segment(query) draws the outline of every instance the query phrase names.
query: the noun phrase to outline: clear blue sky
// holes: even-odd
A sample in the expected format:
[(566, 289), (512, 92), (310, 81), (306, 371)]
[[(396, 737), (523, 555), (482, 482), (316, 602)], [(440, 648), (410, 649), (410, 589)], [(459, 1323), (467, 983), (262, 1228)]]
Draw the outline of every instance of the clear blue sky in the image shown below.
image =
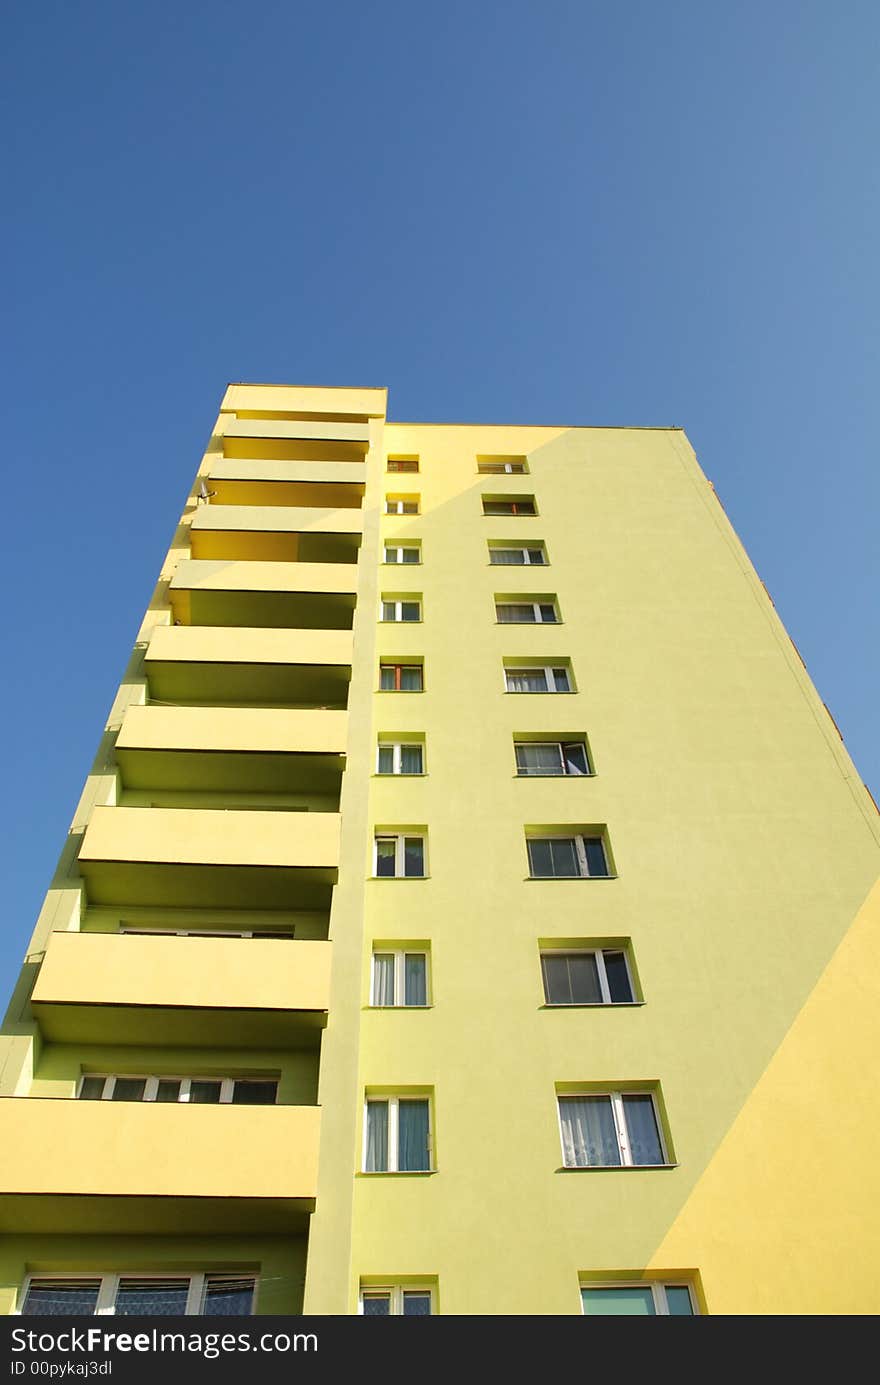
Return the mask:
[(1, 687), (6, 781), (1, 807), (5, 870), (0, 985), (5, 996), (29, 936), (123, 666), (224, 387), (229, 380), (388, 385), (394, 419), (683, 425), (875, 796), (880, 788), (878, 377), (880, 8), (875, 1), (683, 0), (350, 3), (56, 2), (7, 8), (3, 33), (5, 356), (6, 671)]

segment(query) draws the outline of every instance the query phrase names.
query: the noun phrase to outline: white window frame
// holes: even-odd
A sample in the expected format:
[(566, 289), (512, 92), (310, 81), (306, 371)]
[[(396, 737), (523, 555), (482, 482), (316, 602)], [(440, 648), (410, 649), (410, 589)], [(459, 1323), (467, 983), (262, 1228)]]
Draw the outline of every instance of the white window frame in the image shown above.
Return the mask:
[[(509, 687), (509, 677), (513, 676), (543, 672), (547, 686), (538, 695), (549, 693), (573, 693), (573, 679), (568, 667), (562, 664), (545, 666), (529, 665), (508, 665), (504, 666), (505, 692), (516, 692)], [(564, 672), (569, 686), (564, 689), (557, 689), (554, 673), (554, 668), (558, 668)]]
[[(631, 1006), (637, 1004), (635, 987), (629, 960), (627, 947), (600, 948), (542, 948), (540, 952), (541, 964), (546, 957), (591, 956), (596, 962), (601, 996), (600, 1002), (554, 1002), (547, 999), (543, 964), (540, 968), (545, 1005), (549, 1008), (559, 1009), (570, 1008), (599, 1008), (603, 1006)], [(614, 1001), (611, 997), (605, 962), (605, 952), (622, 954), (632, 997), (631, 1001)]]
[(257, 1272), (245, 1271), (239, 1274), (226, 1270), (176, 1273), (172, 1270), (162, 1273), (152, 1270), (143, 1272), (133, 1269), (112, 1272), (88, 1269), (78, 1272), (27, 1273), (21, 1288), (18, 1305), (13, 1311), (14, 1315), (21, 1315), (32, 1281), (74, 1281), (95, 1280), (99, 1282), (98, 1296), (93, 1316), (115, 1316), (115, 1301), (121, 1280), (133, 1279), (145, 1281), (153, 1280), (160, 1284), (175, 1280), (190, 1280), (184, 1316), (202, 1316), (208, 1280), (253, 1280), (252, 1316), (259, 1290), (260, 1278)]
[[(379, 740), (377, 744), (376, 767), (376, 774), (384, 778), (389, 778), (394, 776), (411, 777), (419, 777), (425, 775), (425, 745), (424, 741), (394, 742)], [(403, 774), (402, 767), (402, 753), (404, 749), (409, 750), (418, 749), (421, 753), (421, 770), (415, 774)], [(380, 769), (380, 760), (381, 750), (393, 750), (393, 767), (390, 774)]]
[[(420, 513), (420, 497), (414, 496), (405, 497), (401, 496), (386, 495), (384, 514), (389, 515), (411, 515)], [(403, 508), (407, 506), (412, 508)]]
[(477, 473), (483, 475), (492, 475), (513, 474), (520, 475), (529, 474), (527, 462), (519, 460), (515, 462), (506, 461), (493, 463), (487, 460), (482, 462), (478, 461), (477, 466)]
[(364, 1298), (387, 1296), (390, 1304), (390, 1316), (403, 1316), (403, 1298), (405, 1293), (412, 1293), (429, 1298), (431, 1309), (430, 1315), (435, 1315), (435, 1288), (429, 1284), (421, 1285), (415, 1282), (402, 1284), (360, 1285), (358, 1307), (359, 1316), (364, 1314)]
[[(671, 1166), (655, 1091), (647, 1088), (638, 1088), (630, 1090), (586, 1090), (557, 1093), (557, 1120), (564, 1167), (576, 1169), (587, 1168), (614, 1168), (619, 1167), (651, 1169)], [(561, 1114), (561, 1101), (581, 1098), (610, 1098), (621, 1165), (566, 1164)], [(651, 1098), (662, 1158), (662, 1164), (637, 1164), (633, 1162), (628, 1129), (626, 1124), (623, 1097), (645, 1097)]]
[(142, 1104), (156, 1102), (159, 1083), (165, 1081), (179, 1082), (181, 1086), (177, 1102), (159, 1104), (190, 1104), (191, 1083), (202, 1081), (219, 1082), (221, 1087), (219, 1103), (192, 1103), (197, 1104), (232, 1104), (234, 1085), (236, 1081), (273, 1082), (280, 1088), (280, 1079), (276, 1077), (256, 1077), (244, 1078), (182, 1076), (175, 1074), (150, 1075), (142, 1074), (120, 1074), (82, 1073), (76, 1085), (76, 1098), (81, 1099), (82, 1086), (87, 1079), (104, 1080), (104, 1089), (99, 1100), (111, 1102), (117, 1079), (145, 1082), (144, 1096), (139, 1100)]
[[(514, 742), (516, 777), (525, 778), (537, 778), (544, 777), (557, 779), (566, 777), (580, 779), (593, 776), (594, 772), (588, 748), (585, 740), (548, 741), (519, 740), (514, 737)], [(547, 773), (541, 774), (537, 773), (529, 774), (522, 771), (516, 757), (516, 749), (520, 746), (553, 746), (558, 750), (563, 772), (557, 775)], [(582, 747), (584, 751), (587, 768), (586, 772), (582, 774), (572, 774), (565, 767), (565, 758), (562, 746), (575, 745)]]
[[(373, 866), (374, 878), (383, 880), (392, 879), (423, 879), (427, 877), (427, 836), (416, 832), (389, 833), (379, 832), (374, 834)], [(409, 876), (404, 874), (405, 854), (405, 843), (406, 839), (422, 841), (422, 851), (423, 874), (419, 876)], [(380, 876), (378, 872), (378, 842), (391, 840), (395, 841), (395, 871), (393, 876)]]
[[(390, 545), (385, 544), (383, 552), (383, 561), (385, 565), (394, 565), (411, 567), (421, 564), (421, 545), (415, 544)], [(406, 563), (402, 556), (404, 551), (414, 552), (417, 556), (414, 562)], [(389, 554), (394, 554), (394, 557), (389, 557)]]
[(700, 1316), (699, 1308), (692, 1284), (683, 1280), (669, 1279), (664, 1281), (648, 1280), (588, 1282), (581, 1281), (579, 1285), (579, 1296), (581, 1296), (581, 1310), (584, 1316), (592, 1316), (586, 1314), (580, 1290), (607, 1290), (650, 1287), (654, 1303), (655, 1316), (670, 1316), (666, 1292), (667, 1288), (685, 1288), (688, 1292), (693, 1315)]
[[(596, 836), (571, 833), (543, 833), (539, 835), (527, 834), (526, 842), (545, 841), (574, 841), (579, 872), (577, 876), (535, 876), (531, 874), (531, 859), (527, 850), (530, 871), (529, 878), (539, 880), (570, 879), (606, 879), (614, 876), (605, 834)], [(605, 875), (591, 875), (588, 870), (588, 863), (585, 843), (587, 839), (601, 841), (606, 868)]]
[[(389, 1009), (405, 1008), (410, 1009), (427, 1009), (431, 1003), (431, 980), (429, 954), (428, 950), (420, 948), (408, 948), (398, 949), (391, 947), (374, 947), (371, 957), (371, 971), (370, 1004), (373, 1008)], [(425, 991), (426, 999), (424, 1006), (408, 1005), (405, 1000), (405, 967), (406, 957), (419, 956), (423, 958), (425, 971)], [(375, 960), (376, 956), (392, 956), (394, 960), (394, 1002), (390, 1005), (380, 1005), (376, 998), (376, 973)]]
[[(434, 1123), (432, 1094), (413, 1092), (404, 1096), (378, 1093), (372, 1095), (366, 1094), (364, 1100), (361, 1172), (368, 1176), (373, 1173), (382, 1175), (390, 1173), (425, 1174), (434, 1172)], [(402, 1170), (398, 1169), (399, 1155), (399, 1105), (408, 1101), (427, 1102), (428, 1111), (427, 1149), (428, 1159), (428, 1168), (424, 1170)], [(388, 1169), (367, 1171), (368, 1119), (368, 1108), (371, 1102), (388, 1104), (387, 1144), (388, 1148)]]
[[(555, 600), (541, 602), (533, 601), (524, 598), (516, 601), (495, 601), (496, 624), (514, 624), (518, 623), (527, 624), (560, 624), (558, 607)], [(533, 617), (532, 621), (502, 621), (499, 612), (502, 608), (515, 606), (532, 607)], [(545, 605), (552, 608), (553, 614), (552, 619), (544, 616), (542, 609)]]
[[(380, 602), (380, 623), (402, 623), (413, 624), (422, 622), (422, 601), (420, 597), (416, 598), (388, 599), (383, 597)], [(417, 607), (418, 614), (414, 620), (403, 621), (402, 610), (403, 605), (413, 605)], [(386, 607), (394, 607), (394, 614), (390, 616), (386, 614)]]
[[(523, 561), (522, 566), (535, 566), (546, 567), (550, 565), (543, 543), (537, 543), (526, 546), (521, 546), (516, 544), (498, 543), (489, 543), (490, 565), (497, 566), (516, 566), (520, 564), (503, 564), (493, 562), (491, 555), (496, 552), (514, 552), (523, 554)], [(538, 551), (541, 555), (541, 562), (533, 562), (529, 555), (534, 551)]]
[[(384, 693), (391, 692), (413, 693), (424, 692), (424, 663), (391, 662), (380, 660), (379, 673), (379, 686), (377, 691)], [(384, 671), (392, 669), (395, 673), (395, 682), (399, 671), (402, 683), (402, 675), (404, 670), (418, 669), (421, 671), (421, 688), (405, 688), (401, 686), (388, 688), (382, 686), (382, 676)]]

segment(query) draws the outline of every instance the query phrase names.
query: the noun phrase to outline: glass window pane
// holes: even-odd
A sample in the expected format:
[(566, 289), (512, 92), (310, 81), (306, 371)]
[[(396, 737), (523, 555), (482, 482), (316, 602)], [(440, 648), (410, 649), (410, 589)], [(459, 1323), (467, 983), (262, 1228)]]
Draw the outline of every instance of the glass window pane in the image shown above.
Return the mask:
[(423, 765), (422, 758), (424, 748), (420, 745), (405, 745), (401, 747), (401, 774), (422, 774)]
[(566, 1005), (572, 1003), (571, 980), (567, 956), (560, 954), (544, 954), (541, 959), (545, 998), (548, 1004)]
[(648, 1095), (624, 1095), (623, 1103), (630, 1149), (633, 1164), (642, 1165), (658, 1165), (664, 1162), (653, 1099)]
[(201, 1309), (202, 1315), (213, 1316), (248, 1315), (252, 1314), (255, 1285), (254, 1279), (248, 1278), (218, 1277), (210, 1276), (206, 1282), (204, 1301)]
[(418, 548), (405, 548), (401, 550), (403, 564), (417, 564), (419, 561), (420, 552)]
[(496, 618), (501, 623), (534, 623), (536, 618), (533, 603), (496, 603)]
[(429, 1123), (428, 1110), (429, 1104), (427, 1098), (417, 1100), (400, 1100), (398, 1108), (398, 1170), (403, 1171), (424, 1171), (430, 1168), (428, 1144), (428, 1135)]
[(257, 1105), (276, 1104), (277, 1098), (278, 1083), (274, 1080), (236, 1080), (233, 1089), (232, 1104), (253, 1104)]
[(555, 623), (557, 618), (555, 606), (552, 604), (541, 603), (539, 609), (542, 623)]
[(650, 1286), (621, 1286), (612, 1288), (582, 1289), (583, 1310), (586, 1315), (655, 1315), (653, 1296)]
[(382, 620), (387, 622), (396, 620), (396, 604), (393, 602), (382, 602)]
[(403, 1316), (423, 1316), (431, 1314), (431, 1293), (419, 1291), (403, 1291)]
[(513, 508), (510, 502), (500, 501), (483, 500), (483, 506), (484, 514), (489, 515), (504, 515), (513, 513)]
[(102, 1098), (105, 1082), (104, 1077), (85, 1077), (82, 1082), (79, 1094), (79, 1099), (92, 1100), (99, 1100)]
[(221, 1082), (217, 1080), (193, 1080), (190, 1085), (190, 1103), (197, 1104), (210, 1104), (219, 1103), (221, 1094)]
[(584, 838), (584, 847), (586, 855), (588, 875), (592, 877), (603, 877), (609, 874), (602, 838)]
[(548, 688), (546, 675), (543, 669), (506, 670), (507, 687), (510, 692), (546, 692)]
[(367, 1139), (365, 1168), (368, 1172), (388, 1170), (388, 1101), (367, 1101)]
[(585, 747), (582, 743), (567, 743), (562, 746), (562, 753), (566, 773), (572, 775), (588, 774), (589, 770)]
[(163, 1079), (158, 1082), (157, 1086), (156, 1101), (166, 1103), (173, 1103), (179, 1101), (181, 1084), (179, 1080)]
[(394, 690), (396, 686), (396, 669), (392, 666), (382, 666), (380, 672), (380, 685), (383, 690)]
[(115, 1301), (115, 1311), (118, 1316), (181, 1316), (185, 1313), (189, 1289), (189, 1279), (165, 1280), (121, 1279)]
[(611, 1001), (617, 1003), (629, 1002), (633, 1001), (633, 996), (624, 953), (605, 951), (604, 958), (606, 973)]
[(404, 964), (404, 988), (405, 992), (404, 1003), (409, 1006), (426, 1006), (426, 959), (424, 954), (414, 953), (405, 955)]
[(21, 1311), (22, 1315), (61, 1316), (95, 1314), (100, 1285), (100, 1279), (56, 1279), (31, 1279)]
[(490, 551), (490, 563), (493, 565), (525, 565), (525, 555), (523, 550), (512, 548), (492, 548)]
[(535, 515), (535, 509), (534, 500), (523, 500), (518, 502), (514, 502), (515, 508), (514, 512), (523, 515)]
[(422, 665), (405, 667), (401, 671), (401, 689), (411, 691), (422, 691)]
[(112, 1096), (113, 1101), (139, 1101), (143, 1100), (146, 1083), (144, 1078), (116, 1078)]
[(393, 877), (395, 873), (396, 847), (396, 839), (376, 839), (376, 875), (380, 877)]
[(405, 622), (415, 622), (420, 620), (420, 603), (413, 601), (405, 601), (401, 603), (401, 620)]
[(390, 1316), (390, 1295), (386, 1293), (382, 1294), (377, 1293), (373, 1294), (364, 1293), (362, 1297), (363, 1311), (363, 1316)]
[(384, 559), (385, 563), (398, 563), (398, 549), (394, 547), (386, 547), (384, 551)]
[(378, 773), (383, 774), (392, 774), (394, 753), (392, 745), (380, 745), (378, 752)]
[(667, 1305), (669, 1315), (678, 1316), (694, 1316), (694, 1311), (690, 1292), (687, 1286), (666, 1285), (665, 1289)]
[(622, 1163), (611, 1101), (609, 1096), (560, 1097), (559, 1105), (564, 1161), (567, 1167), (618, 1166)]
[(577, 877), (580, 873), (574, 839), (532, 839), (527, 842), (531, 867), (531, 873), (534, 877), (551, 878), (564, 878)]
[(393, 954), (375, 953), (373, 959), (373, 1004), (377, 1006), (391, 1006), (395, 1005), (394, 990), (394, 983), (395, 959)]
[(567, 692), (571, 691), (570, 682), (566, 668), (553, 668), (552, 671), (554, 682), (556, 692)]
[(528, 556), (530, 565), (545, 565), (544, 551), (541, 549), (528, 549)]
[(422, 838), (408, 837), (404, 841), (404, 875), (408, 877), (420, 877), (424, 875), (424, 844)]
[(559, 746), (554, 743), (518, 743), (515, 748), (518, 772), (522, 774), (547, 775), (561, 775), (564, 771)]
[(592, 1004), (601, 1003), (601, 992), (597, 962), (594, 954), (584, 953), (582, 954), (572, 954), (568, 959), (572, 997), (572, 1002), (576, 1004)]
[(550, 844), (549, 840), (535, 839), (529, 839), (527, 845), (531, 876), (537, 878), (552, 876), (552, 860)]

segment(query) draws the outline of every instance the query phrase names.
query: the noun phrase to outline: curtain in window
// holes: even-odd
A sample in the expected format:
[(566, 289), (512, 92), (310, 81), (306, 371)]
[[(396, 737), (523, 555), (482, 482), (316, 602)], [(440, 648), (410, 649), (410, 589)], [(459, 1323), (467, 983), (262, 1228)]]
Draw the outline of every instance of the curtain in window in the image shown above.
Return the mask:
[(490, 560), (492, 565), (525, 565), (525, 556), (523, 550), (517, 549), (501, 549), (495, 548), (490, 550)]
[(22, 1315), (61, 1316), (76, 1315), (93, 1315), (96, 1308), (101, 1280), (73, 1280), (31, 1279), (21, 1311)]
[(530, 603), (496, 603), (496, 618), (501, 623), (535, 623), (536, 616), (534, 606)]
[(221, 1083), (216, 1080), (192, 1080), (190, 1087), (190, 1104), (211, 1104), (220, 1102), (221, 1090)]
[(174, 1103), (180, 1101), (180, 1095), (181, 1083), (179, 1080), (167, 1079), (163, 1079), (158, 1082), (157, 1086), (156, 1101), (163, 1103)]
[(554, 668), (552, 671), (555, 687), (557, 693), (567, 692), (571, 691), (568, 674), (566, 668)]
[(656, 1119), (653, 1099), (648, 1095), (623, 1096), (623, 1102), (632, 1162), (639, 1165), (656, 1165), (664, 1162)]
[(401, 774), (422, 774), (422, 745), (403, 745), (401, 749)]
[(399, 1134), (398, 1143), (399, 1147), (398, 1170), (403, 1171), (421, 1171), (429, 1169), (428, 1136), (428, 1100), (400, 1100), (398, 1108)]
[(563, 768), (558, 745), (549, 743), (541, 744), (519, 743), (516, 747), (516, 759), (518, 771), (524, 774), (547, 775), (562, 775)]
[(367, 1172), (388, 1170), (388, 1101), (368, 1101), (367, 1106), (367, 1141), (365, 1167)]
[(609, 1288), (582, 1289), (583, 1310), (586, 1315), (628, 1315), (651, 1316), (656, 1315), (653, 1296), (650, 1286), (624, 1286)]
[(81, 1084), (79, 1095), (79, 1099), (92, 1100), (98, 1100), (102, 1099), (105, 1081), (104, 1077), (85, 1077)]
[(611, 1101), (607, 1096), (561, 1097), (559, 1103), (564, 1160), (568, 1167), (620, 1166), (621, 1160)]
[(572, 775), (588, 774), (588, 767), (584, 745), (579, 743), (567, 743), (562, 746), (562, 751), (566, 773)]
[(424, 845), (421, 838), (404, 838), (404, 875), (410, 877), (420, 877), (424, 875)]
[(117, 1290), (115, 1310), (117, 1316), (182, 1316), (185, 1312), (189, 1290), (189, 1279), (174, 1280), (122, 1279)]
[(414, 548), (404, 548), (402, 551), (402, 562), (408, 564), (417, 564), (419, 561), (419, 550)]
[(422, 670), (421, 666), (402, 667), (400, 686), (402, 690), (422, 690)]
[(424, 1006), (426, 1002), (426, 975), (425, 958), (423, 954), (406, 954), (404, 961), (404, 973), (405, 1005)]
[(395, 839), (378, 839), (376, 843), (376, 875), (380, 877), (393, 877), (395, 873), (396, 843)]
[(380, 671), (380, 685), (382, 690), (394, 690), (396, 686), (396, 669), (392, 666), (383, 666)]
[(393, 746), (389, 745), (379, 746), (378, 757), (378, 772), (381, 774), (393, 774)]
[(394, 1006), (394, 954), (384, 954), (376, 953), (373, 958), (374, 970), (374, 1004), (378, 1006)]
[(546, 675), (543, 669), (507, 670), (506, 675), (507, 690), (511, 692), (544, 692), (548, 690)]

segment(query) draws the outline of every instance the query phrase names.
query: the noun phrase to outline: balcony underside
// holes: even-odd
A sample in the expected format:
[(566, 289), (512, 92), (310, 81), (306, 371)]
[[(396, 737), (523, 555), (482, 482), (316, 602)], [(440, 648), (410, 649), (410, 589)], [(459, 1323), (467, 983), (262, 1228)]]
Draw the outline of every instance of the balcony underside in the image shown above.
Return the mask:
[[(208, 482), (215, 503), (224, 505), (281, 506), (344, 508), (360, 509), (365, 485), (354, 476), (349, 480), (320, 481), (316, 479), (282, 480), (237, 478), (223, 480), (212, 474)], [(362, 473), (362, 468), (349, 464), (340, 465), (348, 465)]]
[(240, 751), (190, 751), (177, 749), (133, 748), (116, 748), (116, 759), (125, 789), (209, 792), (339, 795), (346, 756), (341, 755)]
[(318, 1050), (327, 1020), (327, 1011), (315, 1011), (220, 1007), (198, 1007), (69, 1003), (32, 1001), (33, 1012), (46, 1042), (81, 1044), (247, 1049)]
[(265, 866), (215, 865), (101, 860), (80, 862), (80, 872), (86, 883), (88, 902), (94, 904), (140, 905), (148, 907), (175, 907), (325, 910), (330, 908), (336, 871)]
[(237, 411), (235, 417), (224, 416), (221, 423), (224, 440), (243, 439), (283, 439), (297, 441), (321, 442), (330, 447), (337, 447), (341, 444), (354, 444), (364, 453), (369, 443), (369, 424), (360, 420), (332, 420), (301, 417), (263, 417), (251, 411)]
[(236, 1197), (110, 1196), (18, 1193), (0, 1195), (0, 1233), (88, 1236), (98, 1234), (138, 1235), (235, 1234), (304, 1234), (307, 1230), (315, 1199), (285, 1199)]
[(182, 625), (261, 628), (302, 629), (352, 629), (355, 605), (355, 594), (329, 594), (317, 592), (285, 592), (200, 590), (179, 590), (171, 592), (171, 606), (176, 620)]
[(366, 450), (365, 444), (359, 442), (253, 436), (228, 436), (223, 437), (223, 454), (226, 459), (271, 460), (296, 462), (305, 461), (363, 463)]
[(352, 564), (357, 563), (361, 540), (360, 533), (330, 533), (219, 530), (191, 531), (191, 551), (193, 559), (207, 559)]
[(350, 668), (337, 665), (309, 665), (145, 660), (150, 694), (154, 699), (187, 705), (256, 706), (301, 708), (316, 707), (342, 709), (346, 708), (351, 673)]

